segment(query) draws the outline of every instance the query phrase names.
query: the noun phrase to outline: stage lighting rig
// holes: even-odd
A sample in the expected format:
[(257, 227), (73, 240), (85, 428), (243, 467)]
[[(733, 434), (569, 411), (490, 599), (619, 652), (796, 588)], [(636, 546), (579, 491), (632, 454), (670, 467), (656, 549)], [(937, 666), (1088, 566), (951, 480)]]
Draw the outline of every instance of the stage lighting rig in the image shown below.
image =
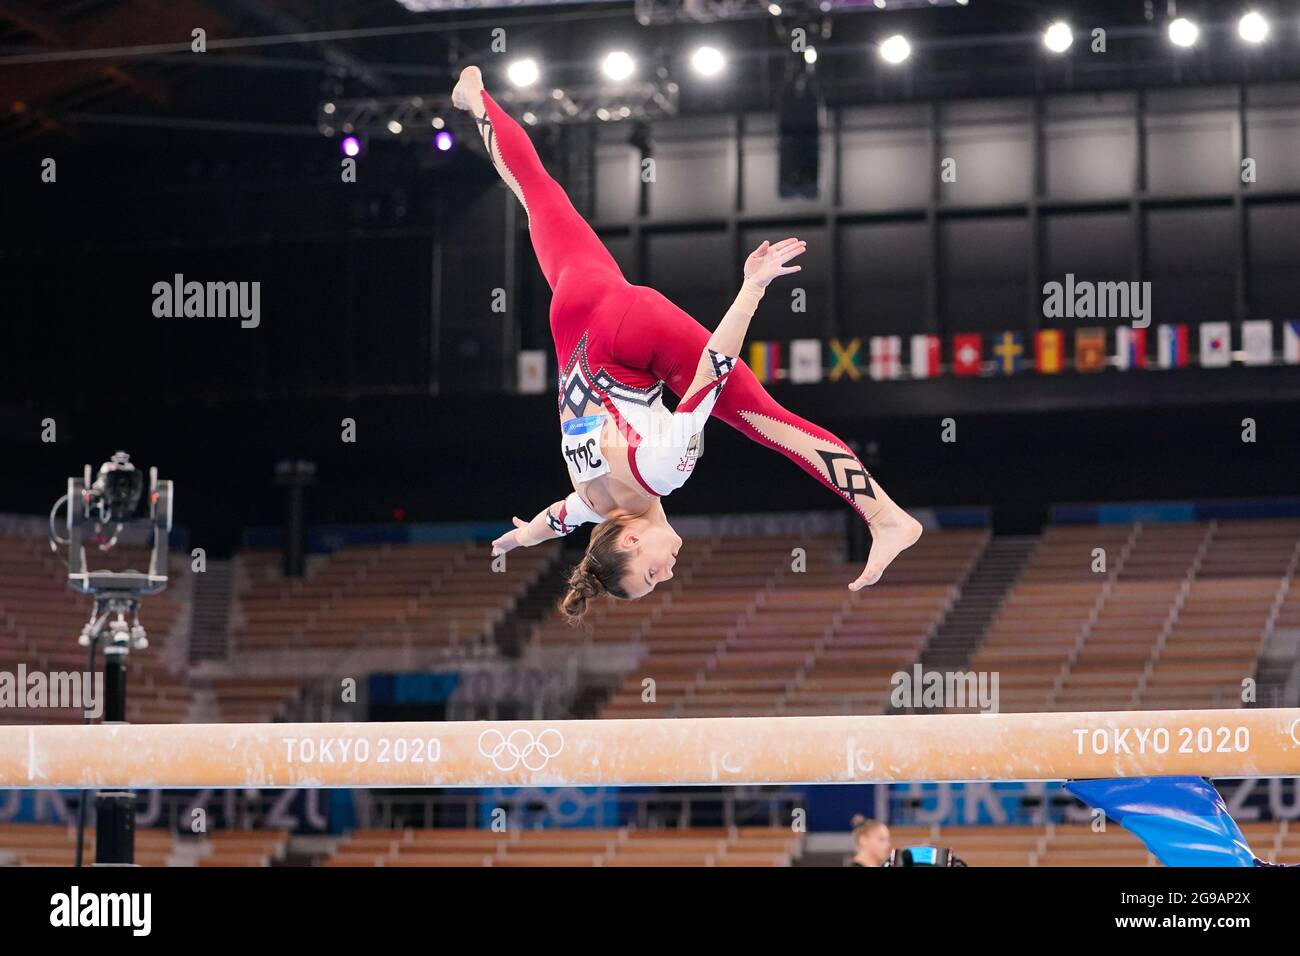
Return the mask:
[[(653, 79), (562, 87), (541, 84), (516, 88), (504, 87), (493, 94), (499, 102), (513, 109), (527, 125), (632, 119), (646, 121), (677, 115), (680, 90), (675, 82), (658, 75)], [(325, 136), (345, 135), (374, 143), (386, 140), (432, 140), (442, 133), (456, 114), (447, 94), (421, 96), (369, 97), (353, 100), (331, 99), (318, 106), (318, 127)]]
[(771, 0), (635, 0), (634, 9), (638, 21), (642, 26), (684, 23), (707, 23), (788, 15), (889, 11), (909, 8), (965, 6), (964, 0), (890, 0), (883, 5), (876, 0), (783, 0), (774, 12)]

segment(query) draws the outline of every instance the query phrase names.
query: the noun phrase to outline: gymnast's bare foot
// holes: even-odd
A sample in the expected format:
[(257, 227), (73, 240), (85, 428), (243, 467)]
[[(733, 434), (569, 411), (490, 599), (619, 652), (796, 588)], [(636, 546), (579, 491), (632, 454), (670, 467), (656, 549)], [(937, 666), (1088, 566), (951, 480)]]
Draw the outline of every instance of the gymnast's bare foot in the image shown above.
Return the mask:
[(857, 591), (878, 582), (886, 569), (899, 554), (918, 540), (923, 530), (922, 525), (889, 498), (873, 479), (869, 479), (877, 500), (884, 503), (882, 508), (872, 516), (868, 523), (873, 538), (866, 567), (860, 577), (848, 586), (850, 590)]
[(462, 70), (458, 81), (451, 94), (452, 105), (458, 109), (471, 111), (477, 116), (481, 116), (485, 111), (482, 96), (484, 88), (481, 71), (477, 66), (468, 66)]

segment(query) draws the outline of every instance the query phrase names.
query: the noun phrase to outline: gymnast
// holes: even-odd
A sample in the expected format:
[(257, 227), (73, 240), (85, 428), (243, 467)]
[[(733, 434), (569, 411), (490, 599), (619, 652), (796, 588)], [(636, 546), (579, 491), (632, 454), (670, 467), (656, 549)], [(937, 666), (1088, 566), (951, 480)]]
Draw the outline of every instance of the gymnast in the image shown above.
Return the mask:
[[(526, 132), (485, 92), (479, 68), (465, 67), (452, 93), (453, 106), (472, 113), (495, 168), (526, 209), (532, 246), (552, 293), (550, 324), (561, 372), (558, 399), (563, 451), (574, 491), (527, 521), (513, 517), (514, 528), (492, 542), (493, 556), (568, 534), (584, 523), (595, 523), (584, 558), (572, 571), (560, 609), (572, 624), (581, 620), (591, 599), (603, 593), (622, 599), (639, 599), (670, 578), (683, 541), (669, 525), (660, 499), (683, 485), (701, 458), (703, 425), (712, 414), (760, 445), (777, 450), (845, 499), (869, 526), (873, 541), (864, 572), (847, 587), (854, 591), (875, 583), (895, 557), (919, 538), (922, 526), (890, 499), (845, 443), (828, 431), (789, 412), (771, 398), (748, 367), (738, 359), (749, 324), (768, 283), (801, 267), (786, 265), (807, 248), (802, 240), (765, 241), (746, 258), (740, 292), (712, 334), (656, 290), (627, 282), (611, 255), (544, 168)], [(672, 414), (661, 399), (665, 387), (680, 399)]]

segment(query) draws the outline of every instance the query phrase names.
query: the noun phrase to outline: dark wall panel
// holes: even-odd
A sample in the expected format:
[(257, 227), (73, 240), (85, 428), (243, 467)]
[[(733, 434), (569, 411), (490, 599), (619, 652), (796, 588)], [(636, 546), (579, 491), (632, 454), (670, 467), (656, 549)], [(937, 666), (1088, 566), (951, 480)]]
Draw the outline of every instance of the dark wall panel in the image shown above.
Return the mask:
[(1146, 126), (1147, 144), (1147, 182), (1150, 193), (1172, 195), (1220, 193), (1235, 190), (1239, 179), (1240, 145), (1234, 89), (1211, 89), (1154, 91), (1148, 94)]
[(1292, 83), (1249, 89), (1247, 93), (1247, 140), (1245, 155), (1256, 160), (1257, 182), (1252, 188), (1271, 190), (1300, 190), (1300, 87)]
[(640, 182), (640, 153), (627, 143), (629, 127), (622, 123), (599, 127), (595, 159), (595, 191), (596, 195), (594, 221), (605, 223), (626, 221), (635, 217), (638, 209)]
[(735, 134), (733, 118), (724, 115), (678, 119), (656, 125), (653, 130), (655, 169), (655, 181), (649, 185), (649, 208), (651, 217), (673, 219), (727, 214), (734, 208), (735, 182), (733, 157)]
[(1193, 322), (1230, 320), (1234, 318), (1235, 218), (1231, 207), (1201, 209), (1157, 209), (1148, 211), (1146, 225), (1148, 277), (1152, 283), (1152, 322)]
[(944, 222), (941, 226), (942, 275), (944, 286), (941, 302), (944, 330), (950, 332), (966, 330), (1004, 330), (1024, 326), (1029, 301), (1028, 270), (1030, 234), (1027, 220), (1020, 216), (994, 219), (960, 219)]
[(956, 180), (941, 185), (940, 197), (943, 202), (964, 205), (983, 205), (1027, 200), (1033, 191), (1033, 145), (1030, 102), (1023, 100), (946, 103), (940, 110), (940, 155), (942, 159), (951, 158), (956, 161)]
[(846, 224), (842, 230), (840, 252), (841, 298), (845, 332), (850, 335), (911, 333), (926, 331), (926, 286), (928, 270), (928, 227), (923, 221)]
[(1136, 137), (1136, 93), (1090, 94), (1048, 99), (1044, 106), (1045, 191), (1048, 198), (1062, 200), (1112, 199), (1129, 195), (1136, 185), (1137, 142)]
[(841, 122), (841, 195), (844, 208), (854, 210), (887, 210), (924, 206), (928, 200), (936, 172), (932, 170), (928, 135), (928, 107), (920, 104), (896, 107), (845, 108)]
[(1042, 277), (1044, 282), (1063, 281), (1067, 274), (1073, 274), (1076, 279), (1101, 282), (1128, 281), (1133, 277), (1132, 219), (1127, 212), (1060, 212), (1045, 216), (1042, 221), (1043, 247)]
[(1300, 270), (1296, 263), (1296, 246), (1300, 231), (1300, 205), (1287, 204), (1249, 207), (1251, 297), (1251, 315), (1263, 318), (1300, 318)]
[(740, 281), (741, 264), (735, 261), (725, 234), (719, 231), (699, 231), (686, 233), (653, 233), (647, 236), (647, 282), (707, 327), (713, 327), (734, 297)]

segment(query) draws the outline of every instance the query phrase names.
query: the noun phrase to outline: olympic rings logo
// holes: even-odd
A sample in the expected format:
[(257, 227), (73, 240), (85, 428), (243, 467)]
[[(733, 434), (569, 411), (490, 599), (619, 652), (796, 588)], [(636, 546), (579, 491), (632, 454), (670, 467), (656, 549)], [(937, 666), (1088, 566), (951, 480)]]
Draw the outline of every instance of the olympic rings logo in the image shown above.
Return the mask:
[(535, 772), (543, 769), (551, 759), (559, 755), (564, 748), (564, 738), (558, 730), (548, 728), (536, 736), (529, 730), (521, 728), (513, 731), (507, 736), (495, 729), (485, 730), (478, 739), (478, 748), (481, 755), (491, 760), (497, 771), (507, 772), (515, 769), (522, 764), (525, 769)]

